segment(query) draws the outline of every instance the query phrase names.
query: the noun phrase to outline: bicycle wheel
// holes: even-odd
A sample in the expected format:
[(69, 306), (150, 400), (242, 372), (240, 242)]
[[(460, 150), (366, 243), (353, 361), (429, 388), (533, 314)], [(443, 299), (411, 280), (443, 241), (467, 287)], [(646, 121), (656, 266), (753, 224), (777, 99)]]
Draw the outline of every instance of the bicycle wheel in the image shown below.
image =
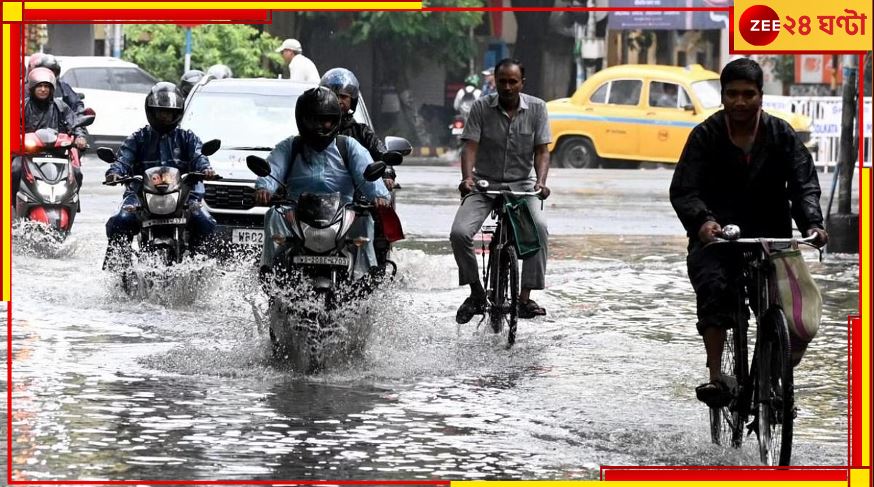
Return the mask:
[(761, 342), (758, 347), (757, 368), (757, 394), (756, 403), (758, 443), (761, 461), (767, 465), (779, 465), (784, 466), (790, 464), (794, 414), (795, 416), (793, 371), (791, 360), (791, 349), (785, 315), (779, 307), (772, 307), (766, 313), (762, 321)]
[(508, 245), (505, 250), (504, 255), (508, 277), (509, 309), (506, 318), (508, 322), (508, 347), (511, 347), (515, 342), (518, 317), (518, 307), (519, 283), (518, 260), (515, 249), (512, 245)]
[(740, 394), (739, 384), (745, 384), (748, 373), (747, 358), (746, 327), (742, 327), (743, 331), (734, 328), (726, 330), (726, 337), (723, 349), (721, 368), (722, 379), (733, 393), (734, 399), (724, 406), (710, 408), (710, 418), (711, 440), (715, 444), (740, 448), (743, 440), (743, 431), (747, 416), (739, 398)]
[(489, 306), (488, 310), (489, 322), (494, 333), (498, 333), (502, 330), (503, 320), (509, 301), (507, 296), (508, 276), (506, 270), (506, 265), (503, 264), (505, 249), (498, 250), (496, 244), (491, 248), (489, 260), (489, 275), (488, 277), (491, 287), (488, 294)]

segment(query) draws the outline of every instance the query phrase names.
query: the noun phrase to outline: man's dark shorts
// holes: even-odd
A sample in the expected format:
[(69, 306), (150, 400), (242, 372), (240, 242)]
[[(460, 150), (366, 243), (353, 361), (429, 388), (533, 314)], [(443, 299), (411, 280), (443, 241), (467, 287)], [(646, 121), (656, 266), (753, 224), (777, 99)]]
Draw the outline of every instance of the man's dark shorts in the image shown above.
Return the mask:
[[(705, 248), (698, 240), (693, 240), (689, 245), (687, 261), (688, 274), (697, 298), (697, 329), (702, 335), (705, 328), (712, 327), (730, 328), (734, 326), (745, 284), (737, 280), (743, 272), (743, 258), (740, 253), (726, 245), (712, 245)], [(749, 319), (749, 309), (743, 306), (744, 319)]]

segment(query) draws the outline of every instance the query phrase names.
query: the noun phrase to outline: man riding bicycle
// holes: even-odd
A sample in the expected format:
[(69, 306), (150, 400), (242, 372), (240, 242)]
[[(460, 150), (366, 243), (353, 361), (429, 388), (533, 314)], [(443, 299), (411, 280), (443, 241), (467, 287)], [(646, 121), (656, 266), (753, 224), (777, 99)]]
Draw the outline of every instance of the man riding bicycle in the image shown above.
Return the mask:
[(814, 244), (822, 247), (828, 239), (819, 202), (821, 192), (812, 157), (789, 124), (762, 111), (763, 72), (754, 60), (742, 58), (726, 64), (720, 76), (723, 109), (709, 117), (691, 132), (674, 173), (670, 191), (671, 202), (689, 237), (687, 264), (689, 277), (697, 297), (698, 330), (705, 343), (709, 381), (695, 388), (698, 399), (709, 404), (720, 401), (728, 390), (721, 377), (720, 366), (727, 329), (735, 325), (737, 305), (742, 289), (737, 288), (734, 277), (741, 273), (741, 262), (722, 250), (704, 245), (717, 239), (726, 224), (736, 224), (742, 229), (745, 237), (792, 237), (792, 219), (806, 236), (815, 235)]
[[(540, 198), (548, 198), (550, 191), (546, 184), (549, 161), (548, 145), (551, 139), (545, 103), (538, 98), (521, 93), (524, 83), (524, 68), (518, 60), (504, 59), (495, 66), (497, 93), (477, 99), (472, 107), (461, 138), (466, 141), (462, 156), (462, 180), (458, 188), (463, 196), (474, 190), (475, 178), (490, 182), (489, 189), (509, 189), (515, 191), (541, 191)], [(473, 245), (473, 237), (492, 210), (495, 196), (473, 193), (458, 210), (451, 229), (450, 240), (459, 272), (459, 285), (470, 285), (471, 293), (457, 311), (456, 320), (460, 325), (469, 322), (475, 314), (482, 314), (486, 306), (486, 293), (479, 278), (477, 262)], [(527, 198), (527, 204), (538, 231), (541, 248), (539, 252), (524, 261), (522, 269), (521, 291), (518, 301), (520, 318), (531, 318), (546, 314), (545, 310), (529, 298), (531, 289), (545, 289), (548, 231), (539, 206), (532, 198)]]

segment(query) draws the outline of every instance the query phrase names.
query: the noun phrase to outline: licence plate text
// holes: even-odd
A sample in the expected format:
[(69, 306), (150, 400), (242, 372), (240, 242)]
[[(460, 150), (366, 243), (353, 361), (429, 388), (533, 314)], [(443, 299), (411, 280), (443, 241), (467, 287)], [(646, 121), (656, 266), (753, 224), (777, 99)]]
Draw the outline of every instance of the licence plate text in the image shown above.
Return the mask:
[(348, 258), (341, 256), (293, 256), (293, 264), (318, 265), (348, 266)]
[(261, 229), (232, 229), (232, 243), (246, 245), (263, 245), (264, 241), (264, 231)]

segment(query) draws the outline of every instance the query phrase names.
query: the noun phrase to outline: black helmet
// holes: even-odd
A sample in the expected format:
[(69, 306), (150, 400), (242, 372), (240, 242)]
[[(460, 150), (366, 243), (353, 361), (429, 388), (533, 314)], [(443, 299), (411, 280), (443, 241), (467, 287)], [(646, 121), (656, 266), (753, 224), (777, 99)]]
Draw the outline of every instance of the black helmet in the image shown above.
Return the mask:
[[(299, 132), (304, 143), (319, 151), (325, 150), (335, 138), (339, 130), (342, 114), (337, 96), (329, 89), (320, 86), (306, 91), (298, 98), (295, 109), (295, 116)], [(330, 127), (325, 127), (325, 122), (331, 122)]]
[(186, 99), (192, 88), (206, 75), (202, 70), (192, 69), (185, 72), (181, 77), (179, 87), (182, 94)]
[(320, 85), (328, 88), (338, 95), (342, 93), (351, 97), (350, 114), (354, 113), (357, 107), (360, 89), (358, 81), (356, 77), (350, 70), (343, 68), (333, 68), (324, 73), (320, 81)]
[(54, 55), (50, 54), (45, 54), (37, 60), (34, 67), (44, 67), (50, 69), (54, 74), (56, 78), (60, 77), (60, 67), (59, 63)]
[[(184, 98), (178, 88), (173, 83), (167, 82), (159, 82), (152, 87), (145, 100), (145, 109), (147, 119), (152, 128), (162, 134), (172, 131), (178, 124), (182, 117), (184, 108)], [(171, 123), (163, 123), (159, 121), (156, 115), (158, 110), (171, 110), (176, 113)]]
[(49, 98), (50, 99), (54, 96), (56, 80), (54, 73), (50, 69), (43, 67), (35, 67), (27, 74), (27, 87), (29, 96), (33, 97), (34, 89), (41, 84), (49, 84), (51, 91)]
[(216, 64), (207, 69), (207, 75), (211, 76), (215, 79), (233, 78), (233, 74), (231, 69), (227, 65), (221, 64)]

